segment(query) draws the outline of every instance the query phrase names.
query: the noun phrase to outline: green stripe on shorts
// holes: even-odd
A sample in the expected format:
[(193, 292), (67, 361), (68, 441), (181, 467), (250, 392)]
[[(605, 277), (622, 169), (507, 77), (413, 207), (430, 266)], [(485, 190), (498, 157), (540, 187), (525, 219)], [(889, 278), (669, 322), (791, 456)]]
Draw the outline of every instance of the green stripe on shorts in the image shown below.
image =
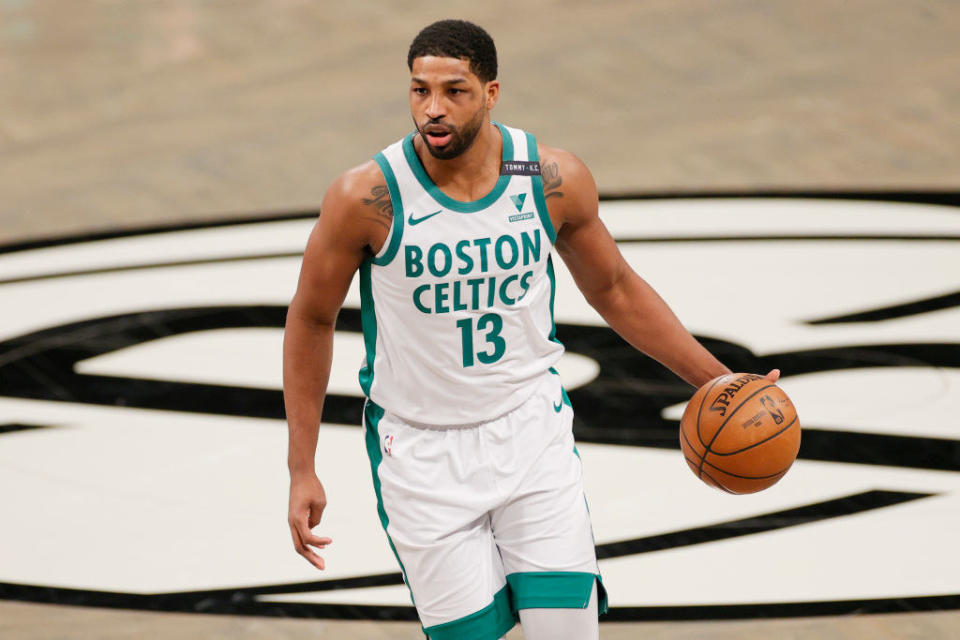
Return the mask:
[(596, 574), (583, 572), (523, 572), (506, 575), (511, 590), (514, 609), (545, 608), (578, 608), (583, 609), (588, 606), (594, 583), (598, 578)]
[(410, 588), (405, 569), (388, 531), (389, 520), (383, 503), (378, 468), (382, 461), (382, 453), (380, 449), (379, 423), (385, 413), (383, 409), (371, 400), (367, 399), (364, 406), (364, 420), (366, 425), (365, 444), (370, 463), (374, 488), (377, 501), (377, 508), (379, 517), (390, 547), (394, 554), (400, 567), (403, 578), (410, 592), (411, 602), (416, 605)]

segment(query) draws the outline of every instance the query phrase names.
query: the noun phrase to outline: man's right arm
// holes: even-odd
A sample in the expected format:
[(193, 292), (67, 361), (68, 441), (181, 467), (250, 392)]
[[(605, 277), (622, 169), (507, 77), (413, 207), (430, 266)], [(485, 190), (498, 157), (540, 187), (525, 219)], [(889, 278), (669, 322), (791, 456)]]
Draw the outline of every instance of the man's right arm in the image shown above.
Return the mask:
[(355, 272), (365, 257), (376, 252), (386, 239), (392, 218), (392, 210), (382, 175), (375, 163), (370, 162), (342, 175), (329, 187), (322, 204), (321, 213), (308, 239), (296, 292), (287, 312), (283, 348), (283, 392), (289, 431), (288, 466), (291, 478), (291, 492), (288, 518), (296, 550), (318, 568), (324, 568), (323, 560), (309, 549), (307, 544), (323, 548), (330, 540), (314, 536), (311, 531), (319, 522), (327, 500), (315, 472), (315, 455), (324, 398), (332, 364), (334, 328), (337, 316)]

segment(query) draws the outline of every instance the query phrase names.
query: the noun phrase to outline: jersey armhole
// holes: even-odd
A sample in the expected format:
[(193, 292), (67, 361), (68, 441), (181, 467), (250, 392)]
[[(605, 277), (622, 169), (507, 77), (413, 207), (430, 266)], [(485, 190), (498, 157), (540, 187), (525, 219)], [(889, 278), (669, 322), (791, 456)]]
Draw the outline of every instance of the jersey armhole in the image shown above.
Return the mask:
[(373, 157), (382, 173), (387, 184), (393, 213), (393, 219), (387, 239), (379, 252), (371, 259), (372, 263), (381, 266), (389, 264), (396, 254), (399, 248), (402, 235), (404, 222), (402, 201), (398, 184), (394, 173), (388, 161), (382, 152)]
[[(540, 174), (531, 176), (535, 206), (537, 210), (542, 225), (552, 245), (556, 243), (556, 233), (546, 205), (542, 177)], [(527, 155), (529, 161), (539, 162), (538, 149), (535, 137), (530, 133), (526, 131), (527, 145)]]

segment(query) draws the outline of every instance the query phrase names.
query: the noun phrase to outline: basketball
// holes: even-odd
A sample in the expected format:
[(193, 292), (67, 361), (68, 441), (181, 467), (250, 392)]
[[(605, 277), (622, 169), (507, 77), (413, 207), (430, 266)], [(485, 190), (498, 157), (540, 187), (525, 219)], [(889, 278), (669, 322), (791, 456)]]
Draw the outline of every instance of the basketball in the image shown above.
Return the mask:
[(702, 386), (692, 397), (685, 410), (680, 423), (680, 444), (686, 462), (697, 477), (707, 484), (728, 493), (739, 494), (754, 493), (772, 486), (784, 476), (795, 460), (800, 448), (801, 428), (795, 407), (785, 392), (764, 376), (744, 373), (733, 373), (717, 377)]

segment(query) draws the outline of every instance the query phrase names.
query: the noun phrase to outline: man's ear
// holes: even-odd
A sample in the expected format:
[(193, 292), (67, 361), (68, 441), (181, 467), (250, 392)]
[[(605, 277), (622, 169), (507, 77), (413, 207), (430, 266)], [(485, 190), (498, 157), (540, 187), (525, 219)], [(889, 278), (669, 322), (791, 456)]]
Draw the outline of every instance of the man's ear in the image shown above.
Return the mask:
[(486, 99), (486, 106), (487, 110), (491, 110), (498, 103), (500, 86), (498, 80), (493, 80), (486, 83), (485, 87)]

